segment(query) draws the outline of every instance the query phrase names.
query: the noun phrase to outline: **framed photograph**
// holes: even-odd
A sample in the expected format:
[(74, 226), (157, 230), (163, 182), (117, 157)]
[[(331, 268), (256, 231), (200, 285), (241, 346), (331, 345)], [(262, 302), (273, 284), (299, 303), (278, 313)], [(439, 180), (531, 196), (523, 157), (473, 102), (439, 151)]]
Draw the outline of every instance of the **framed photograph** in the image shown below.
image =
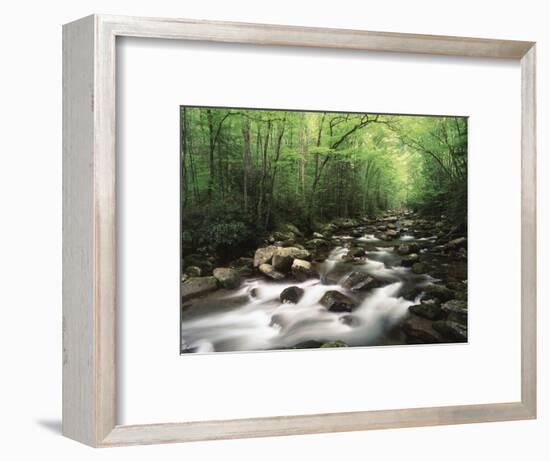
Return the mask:
[(181, 160), (182, 286), (181, 353), (190, 353), (467, 342), (467, 147), (468, 131), (467, 116), (421, 116), (199, 107), (181, 107)]
[(531, 42), (186, 20), (91, 16), (63, 26), (64, 145), (63, 154), (63, 434), (94, 447), (529, 419), (536, 418), (536, 196), (535, 44)]

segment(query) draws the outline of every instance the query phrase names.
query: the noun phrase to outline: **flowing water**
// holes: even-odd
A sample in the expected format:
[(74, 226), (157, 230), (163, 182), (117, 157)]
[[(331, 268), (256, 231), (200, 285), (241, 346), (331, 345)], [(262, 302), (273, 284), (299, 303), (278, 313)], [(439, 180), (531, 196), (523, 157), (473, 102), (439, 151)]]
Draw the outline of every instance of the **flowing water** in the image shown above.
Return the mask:
[[(422, 295), (413, 301), (406, 299), (401, 295), (412, 288), (421, 294), (421, 288), (435, 280), (427, 275), (415, 275), (410, 269), (398, 265), (401, 258), (394, 250), (401, 242), (413, 240), (412, 236), (405, 234), (393, 246), (383, 245), (366, 252), (366, 260), (359, 263), (342, 261), (348, 250), (345, 244), (350, 244), (354, 240), (375, 245), (377, 240), (373, 235), (365, 235), (361, 237), (337, 236), (332, 240), (338, 243), (319, 267), (320, 277), (300, 283), (294, 281), (274, 282), (263, 277), (246, 279), (239, 289), (230, 291), (221, 290), (194, 301), (183, 313), (181, 329), (183, 352), (253, 351), (291, 348), (299, 345), (316, 344), (340, 340), (351, 346), (363, 346), (404, 344), (404, 337), (397, 326), (408, 310)], [(363, 292), (344, 289), (337, 283), (353, 271), (364, 272), (386, 282), (383, 287)], [(330, 312), (318, 302), (328, 290), (337, 290), (356, 301), (357, 307), (350, 313)], [(279, 297), (281, 292), (289, 286), (298, 286), (304, 289), (304, 295), (297, 304), (281, 303)]]

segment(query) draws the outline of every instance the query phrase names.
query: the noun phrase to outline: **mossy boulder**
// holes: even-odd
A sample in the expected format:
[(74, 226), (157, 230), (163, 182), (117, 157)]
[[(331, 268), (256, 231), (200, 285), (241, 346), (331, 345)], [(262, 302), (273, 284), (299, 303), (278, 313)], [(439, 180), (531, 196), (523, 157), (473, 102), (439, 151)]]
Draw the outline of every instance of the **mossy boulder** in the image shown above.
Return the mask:
[(193, 277), (188, 279), (182, 283), (181, 290), (181, 297), (182, 301), (184, 301), (201, 296), (216, 290), (219, 286), (216, 278), (212, 276), (207, 277)]
[(413, 305), (408, 308), (410, 312), (421, 317), (433, 320), (441, 318), (443, 316), (443, 312), (441, 308), (441, 305), (439, 300), (432, 299), (423, 301), (419, 304)]
[(348, 347), (348, 346), (345, 342), (338, 340), (334, 341), (327, 342), (325, 343), (320, 346), (322, 348), (333, 348)]
[(353, 291), (366, 290), (376, 288), (381, 286), (381, 282), (369, 275), (365, 273), (361, 272), (351, 272), (341, 283), (342, 287)]
[(270, 264), (264, 263), (259, 266), (259, 271), (267, 277), (274, 280), (281, 280), (285, 278), (285, 274), (282, 273), (278, 271)]
[(429, 270), (429, 265), (423, 262), (417, 262), (413, 264), (411, 269), (413, 273), (418, 274), (424, 274), (428, 272)]
[(307, 248), (314, 249), (316, 249), (330, 246), (330, 242), (324, 239), (316, 238), (309, 240), (303, 245)]
[(444, 303), (441, 307), (443, 312), (447, 313), (447, 319), (458, 323), (463, 325), (467, 325), (468, 319), (468, 307), (466, 301), (457, 299), (453, 299)]
[(424, 288), (425, 298), (428, 299), (432, 299), (434, 298), (444, 302), (448, 301), (454, 298), (454, 291), (442, 285), (438, 284), (431, 284)]
[(441, 320), (433, 323), (433, 328), (437, 331), (444, 337), (454, 342), (466, 342), (468, 338), (468, 331), (466, 326), (454, 321), (446, 320)]
[(274, 253), (278, 248), (278, 247), (270, 245), (270, 246), (259, 248), (256, 250), (253, 261), (253, 266), (258, 267), (263, 264), (270, 263)]
[(236, 270), (229, 268), (217, 268), (213, 270), (213, 275), (221, 286), (226, 289), (235, 289), (239, 287), (241, 283), (240, 275)]

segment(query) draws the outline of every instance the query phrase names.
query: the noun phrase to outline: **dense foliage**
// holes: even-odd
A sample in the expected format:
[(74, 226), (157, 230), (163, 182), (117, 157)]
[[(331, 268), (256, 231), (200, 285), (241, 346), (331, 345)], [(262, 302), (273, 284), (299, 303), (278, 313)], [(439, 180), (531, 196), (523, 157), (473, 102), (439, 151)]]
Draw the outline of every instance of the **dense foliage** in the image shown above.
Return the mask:
[(228, 258), (239, 249), (254, 245), (255, 236), (288, 223), (293, 223), (301, 229), (312, 230), (319, 224), (333, 219), (377, 214), (388, 208), (411, 207), (427, 215), (446, 215), (458, 224), (465, 224), (467, 199), (467, 120), (460, 117), (436, 117), (318, 112), (303, 112), (181, 107), (182, 224), (184, 245), (195, 248), (205, 245)]

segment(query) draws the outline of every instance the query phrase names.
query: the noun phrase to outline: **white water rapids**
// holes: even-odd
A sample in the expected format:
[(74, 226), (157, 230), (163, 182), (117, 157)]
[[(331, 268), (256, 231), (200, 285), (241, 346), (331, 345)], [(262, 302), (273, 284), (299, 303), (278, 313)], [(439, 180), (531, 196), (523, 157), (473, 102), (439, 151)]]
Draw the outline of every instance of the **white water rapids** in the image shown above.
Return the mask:
[[(395, 328), (414, 302), (403, 298), (400, 294), (404, 288), (412, 286), (423, 287), (432, 280), (429, 276), (413, 274), (408, 268), (393, 265), (400, 260), (391, 247), (379, 248), (367, 253), (367, 261), (358, 264), (341, 261), (349, 249), (337, 245), (320, 267), (320, 279), (311, 279), (301, 283), (293, 281), (275, 282), (261, 278), (247, 279), (239, 289), (231, 291), (221, 290), (194, 302), (184, 315), (181, 327), (182, 351), (187, 352), (250, 351), (290, 348), (310, 340), (321, 343), (339, 340), (351, 346), (402, 344), (402, 340)], [(382, 287), (365, 292), (353, 292), (334, 283), (353, 271), (364, 272), (390, 283)], [(330, 312), (318, 302), (328, 290), (340, 291), (357, 302), (357, 307), (350, 313)], [(281, 303), (279, 297), (281, 292), (289, 286), (298, 286), (304, 289), (304, 295), (297, 304)], [(372, 236), (366, 235), (358, 241), (375, 240)]]

